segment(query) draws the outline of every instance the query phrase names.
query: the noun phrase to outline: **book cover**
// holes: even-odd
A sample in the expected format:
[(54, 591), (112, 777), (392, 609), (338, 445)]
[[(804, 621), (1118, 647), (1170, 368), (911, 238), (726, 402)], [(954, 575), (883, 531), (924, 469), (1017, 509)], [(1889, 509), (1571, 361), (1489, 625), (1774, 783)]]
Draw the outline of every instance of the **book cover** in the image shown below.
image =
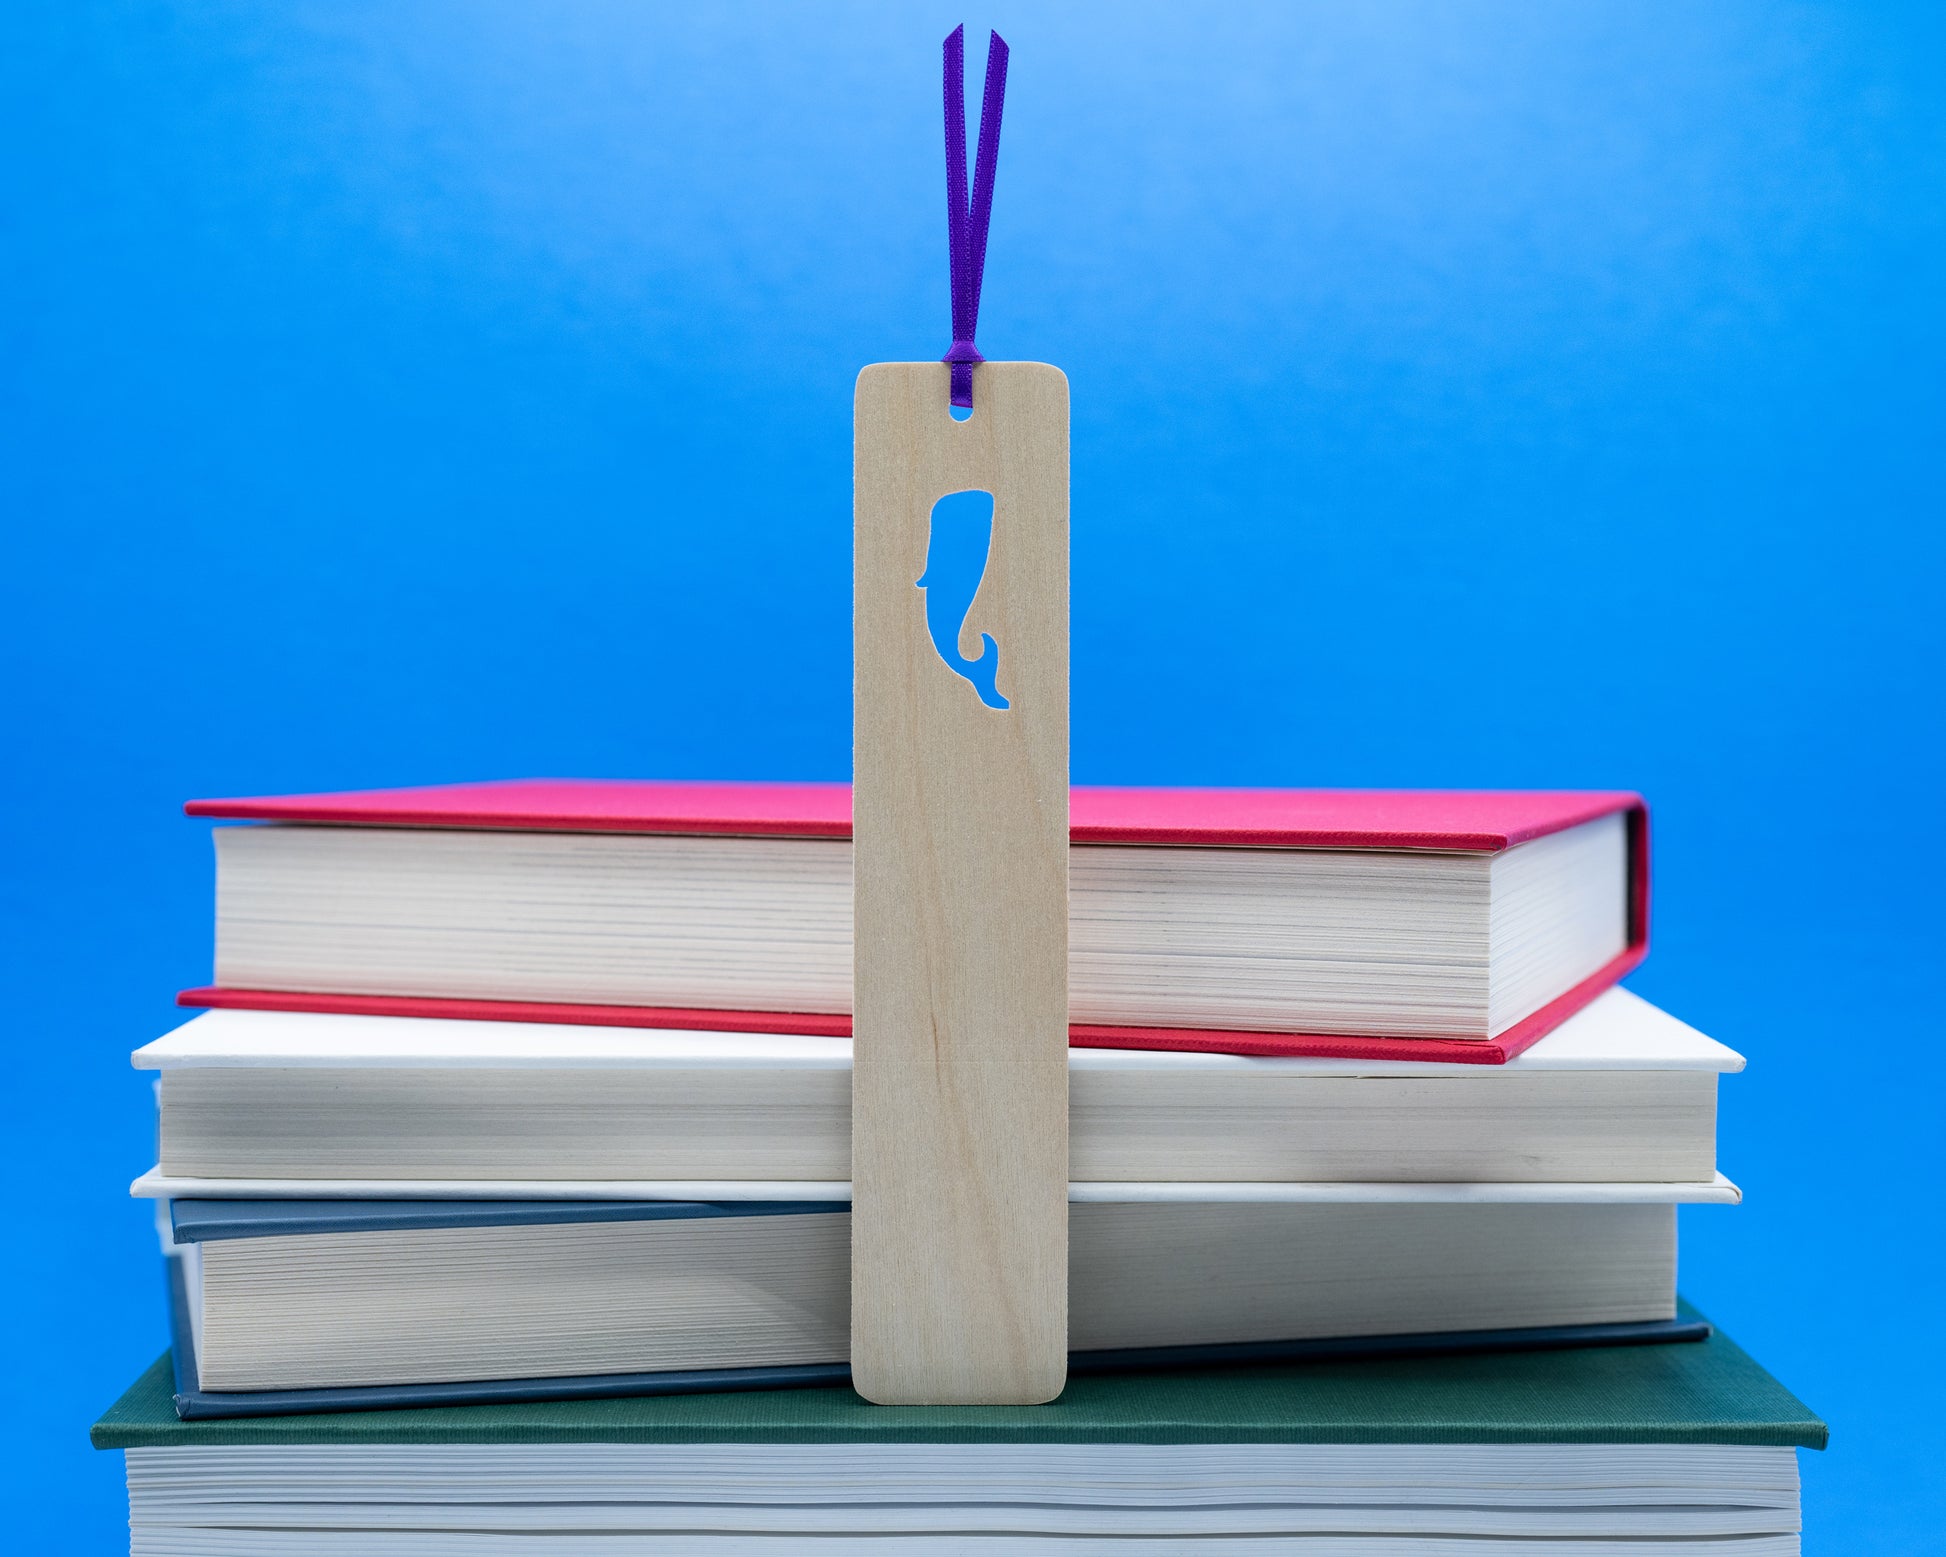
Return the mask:
[[(847, 1181), (758, 1180), (578, 1180), (208, 1179), (164, 1174), (158, 1166), (130, 1183), (132, 1197), (176, 1201), (252, 1199), (338, 1203), (422, 1202), (434, 1192), (444, 1201), (631, 1202), (707, 1201), (724, 1205), (754, 1202), (847, 1203), (853, 1186)], [(1540, 1204), (1738, 1204), (1743, 1196), (1739, 1187), (1719, 1171), (1709, 1181), (1560, 1182), (1556, 1181), (1444, 1182), (1206, 1181), (1109, 1181), (1069, 1182), (1069, 1204), (1185, 1203)]]
[[(775, 1034), (470, 1021), (251, 1011), (211, 1011), (197, 1015), (131, 1053), (137, 1070), (218, 1067), (653, 1069), (847, 1070), (853, 1058), (850, 1039)], [(1607, 992), (1495, 1073), (1507, 1077), (1539, 1072), (1741, 1072), (1744, 1057), (1621, 986)], [(1156, 1075), (1169, 1080), (1217, 1075), (1379, 1077), (1452, 1076), (1444, 1064), (1389, 1055), (1380, 1059), (1305, 1057), (1265, 1058), (1196, 1052), (1085, 1047), (1070, 1051), (1071, 1075)]]

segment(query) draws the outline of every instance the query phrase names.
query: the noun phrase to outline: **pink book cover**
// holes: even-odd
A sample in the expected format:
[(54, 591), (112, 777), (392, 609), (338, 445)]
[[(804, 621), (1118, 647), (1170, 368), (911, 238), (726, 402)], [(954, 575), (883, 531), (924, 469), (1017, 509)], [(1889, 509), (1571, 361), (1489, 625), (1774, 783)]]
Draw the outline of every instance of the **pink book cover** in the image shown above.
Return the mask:
[[(1254, 1055), (1502, 1063), (1524, 1050), (1638, 965), (1647, 951), (1649, 892), (1647, 811), (1640, 797), (1630, 792), (1261, 790), (1075, 787), (1071, 800), (1072, 841), (1166, 846), (1428, 850), (1490, 853), (1616, 812), (1629, 817), (1629, 945), (1615, 959), (1542, 1009), (1489, 1040), (1082, 1025), (1071, 1026), (1071, 1042), (1080, 1046), (1198, 1050)], [(430, 828), (837, 837), (850, 835), (850, 789), (846, 784), (571, 780), (550, 779), (190, 802), (187, 815), (221, 820)], [(212, 987), (183, 991), (177, 1003), (187, 1006), (849, 1036), (848, 1015), (346, 995)]]

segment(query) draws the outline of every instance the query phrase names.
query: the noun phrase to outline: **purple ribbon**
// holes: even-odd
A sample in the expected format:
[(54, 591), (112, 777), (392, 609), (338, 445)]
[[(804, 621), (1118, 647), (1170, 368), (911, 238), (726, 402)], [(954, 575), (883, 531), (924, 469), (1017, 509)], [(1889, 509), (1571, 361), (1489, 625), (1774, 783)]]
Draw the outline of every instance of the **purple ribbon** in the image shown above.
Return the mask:
[(964, 87), (964, 26), (957, 27), (944, 42), (944, 100), (950, 273), (953, 343), (941, 360), (951, 366), (951, 405), (972, 408), (972, 365), (984, 361), (975, 342), (998, 150), (1009, 50), (997, 32), (991, 32), (979, 133), (970, 200), (968, 189)]

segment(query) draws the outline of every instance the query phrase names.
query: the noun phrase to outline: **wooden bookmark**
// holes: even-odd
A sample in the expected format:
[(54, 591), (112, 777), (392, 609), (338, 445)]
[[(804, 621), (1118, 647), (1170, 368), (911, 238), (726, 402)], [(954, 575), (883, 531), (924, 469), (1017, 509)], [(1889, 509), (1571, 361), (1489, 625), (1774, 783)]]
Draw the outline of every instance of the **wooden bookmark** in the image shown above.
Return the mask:
[(851, 1362), (856, 1390), (878, 1404), (1024, 1404), (1048, 1401), (1064, 1388), (1067, 1355), (1068, 397), (1066, 376), (1044, 363), (984, 363), (972, 417), (953, 419), (946, 363), (883, 363), (863, 370), (855, 393), (855, 964)]

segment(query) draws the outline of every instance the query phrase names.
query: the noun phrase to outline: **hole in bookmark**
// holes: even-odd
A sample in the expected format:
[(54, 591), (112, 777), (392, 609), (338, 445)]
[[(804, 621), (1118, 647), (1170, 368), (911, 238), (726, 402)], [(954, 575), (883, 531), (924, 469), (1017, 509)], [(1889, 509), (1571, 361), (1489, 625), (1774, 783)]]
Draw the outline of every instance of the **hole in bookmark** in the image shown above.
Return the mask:
[(924, 593), (927, 631), (943, 663), (971, 684), (985, 706), (1006, 710), (1010, 703), (997, 689), (999, 647), (991, 634), (981, 632), (979, 653), (970, 657), (960, 650), (966, 619), (983, 580), (991, 548), (994, 508), (993, 494), (982, 490), (968, 490), (947, 494), (935, 503), (930, 514), (926, 568), (915, 584)]

